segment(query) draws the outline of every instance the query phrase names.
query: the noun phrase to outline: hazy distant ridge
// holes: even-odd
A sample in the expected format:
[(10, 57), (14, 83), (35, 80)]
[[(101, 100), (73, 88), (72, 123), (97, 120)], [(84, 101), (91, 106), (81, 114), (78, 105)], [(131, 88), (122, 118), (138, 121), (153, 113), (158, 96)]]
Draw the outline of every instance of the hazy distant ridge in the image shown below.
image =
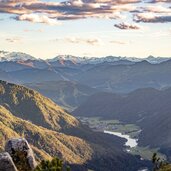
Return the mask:
[[(45, 61), (50, 62), (61, 61), (62, 63), (63, 59), (65, 61), (71, 61), (74, 63), (91, 64), (97, 64), (105, 62), (115, 62), (125, 60), (133, 62), (139, 62), (145, 60), (153, 64), (158, 63), (160, 63), (166, 61), (170, 59), (170, 57), (158, 57), (150, 56), (142, 58), (134, 57), (129, 57), (113, 56), (97, 57), (82, 57), (70, 55), (58, 55), (58, 56), (46, 59), (45, 60)], [(41, 60), (43, 59), (37, 58), (36, 58), (28, 54), (19, 52), (14, 52), (0, 51), (0, 62), (8, 61), (12, 61), (25, 60), (23, 61), (30, 60)]]

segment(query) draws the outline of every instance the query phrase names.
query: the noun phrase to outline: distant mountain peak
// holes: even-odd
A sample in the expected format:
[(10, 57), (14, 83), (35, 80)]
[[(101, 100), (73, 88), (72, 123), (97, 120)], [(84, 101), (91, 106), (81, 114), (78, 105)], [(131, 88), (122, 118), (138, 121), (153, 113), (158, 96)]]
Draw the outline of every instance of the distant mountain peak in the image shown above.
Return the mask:
[(146, 58), (144, 59), (147, 61), (153, 64), (161, 63), (167, 61), (171, 59), (171, 58), (167, 57), (155, 57), (151, 55)]
[(171, 58), (165, 57), (155, 57), (151, 55), (146, 58), (130, 57), (113, 56), (97, 57), (78, 57), (70, 55), (59, 55), (54, 58), (46, 60), (49, 62), (62, 61), (70, 61), (76, 64), (76, 63), (87, 64), (97, 64), (105, 62), (117, 62), (122, 61), (137, 62), (146, 61), (152, 64), (155, 64), (167, 61)]
[(31, 60), (38, 61), (44, 61), (48, 63), (58, 62), (62, 64), (60, 65), (65, 65), (66, 63), (66, 61), (71, 63), (74, 64), (98, 64), (106, 62), (110, 63), (115, 62), (125, 61), (130, 62), (140, 62), (144, 60), (145, 60), (152, 64), (156, 64), (167, 61), (171, 58), (167, 57), (155, 57), (151, 55), (145, 58), (132, 57), (128, 57), (124, 56), (125, 57), (119, 56), (115, 56), (111, 55), (103, 57), (82, 57), (70, 55), (59, 55), (53, 58), (48, 59), (44, 60), (42, 59), (38, 59), (28, 54), (20, 52), (14, 52), (0, 51), (0, 62), (9, 61), (14, 61), (14, 62)]
[(20, 52), (14, 52), (0, 51), (0, 60), (1, 62), (6, 61), (19, 61), (22, 60), (20, 61), (33, 60), (38, 60), (36, 58), (28, 54)]

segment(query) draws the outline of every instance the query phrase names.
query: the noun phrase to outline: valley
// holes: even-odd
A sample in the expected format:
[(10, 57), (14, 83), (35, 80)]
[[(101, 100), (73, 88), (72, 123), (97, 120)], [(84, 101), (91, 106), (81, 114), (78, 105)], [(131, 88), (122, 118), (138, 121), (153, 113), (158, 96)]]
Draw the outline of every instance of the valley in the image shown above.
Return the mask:
[(153, 153), (157, 153), (161, 159), (165, 160), (166, 158), (167, 157), (163, 154), (159, 152), (159, 148), (151, 148), (147, 146), (146, 147), (140, 146), (138, 144), (139, 135), (141, 131), (140, 127), (136, 125), (132, 124), (126, 124), (117, 120), (104, 120), (103, 118), (97, 117), (77, 117), (82, 123), (87, 125), (95, 131), (100, 132), (105, 132), (103, 133), (114, 135), (125, 139), (125, 150), (129, 153), (133, 154), (134, 155), (140, 155), (142, 159), (151, 160), (151, 155), (152, 157)]

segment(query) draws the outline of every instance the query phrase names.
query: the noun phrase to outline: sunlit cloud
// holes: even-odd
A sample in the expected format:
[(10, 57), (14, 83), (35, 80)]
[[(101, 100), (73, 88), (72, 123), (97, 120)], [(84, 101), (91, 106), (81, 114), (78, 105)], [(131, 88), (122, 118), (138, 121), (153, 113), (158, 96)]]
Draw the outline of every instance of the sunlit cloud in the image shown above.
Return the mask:
[(62, 24), (55, 19), (49, 18), (49, 17), (45, 15), (31, 14), (24, 14), (16, 17), (15, 18), (16, 20), (25, 21), (27, 21), (35, 23), (42, 23), (50, 25), (60, 25)]
[(16, 14), (17, 16), (13, 18), (20, 21), (28, 21), (36, 23), (36, 22), (41, 23), (53, 23), (57, 24), (57, 20), (72, 20), (88, 18), (92, 18), (92, 17), (96, 18), (117, 19), (121, 19), (122, 17), (122, 12), (128, 12), (136, 9), (136, 6), (132, 4), (141, 2), (139, 1), (141, 0), (114, 0), (116, 1), (108, 0), (71, 0), (63, 2), (47, 2), (35, 0), (27, 1), (29, 0), (23, 1), (25, 0), (1, 0), (0, 3), (0, 11), (1, 13), (5, 13)]
[(137, 22), (152, 23), (162, 23), (171, 22), (171, 14), (165, 15), (160, 14), (162, 15), (160, 15), (152, 13), (138, 13), (140, 14), (135, 14), (134, 17), (134, 21)]
[(149, 0), (150, 3), (158, 3), (162, 2), (169, 3), (171, 2), (171, 0)]
[(15, 37), (11, 38), (6, 38), (5, 40), (10, 43), (21, 43), (22, 41), (22, 39), (18, 37)]
[(66, 37), (64, 38), (60, 38), (62, 39), (59, 38), (54, 40), (58, 42), (63, 42), (75, 44), (81, 44), (94, 45), (92, 46), (97, 45), (102, 45), (102, 40), (98, 38), (88, 38), (74, 37)]
[(158, 5), (156, 6), (155, 5), (151, 6), (142, 7), (139, 9), (143, 12), (158, 13), (171, 13), (171, 8), (163, 7), (165, 6)]
[(168, 31), (164, 31), (160, 30), (162, 31), (157, 31), (152, 33), (150, 36), (156, 38), (156, 37), (160, 38), (163, 37), (168, 37), (169, 36), (169, 32)]
[(169, 30), (169, 33), (171, 33), (171, 27)]
[(36, 30), (32, 29), (25, 29), (22, 31), (27, 32), (34, 32), (43, 33), (45, 31), (42, 29), (34, 29)]
[[(110, 0), (68, 0), (61, 2), (48, 1), (40, 0), (0, 0), (0, 13), (4, 13), (13, 14), (11, 18), (20, 21), (27, 21), (33, 23), (41, 23), (54, 26), (62, 25), (63, 21), (72, 20), (77, 20), (91, 18), (110, 20), (116, 20), (120, 23), (113, 25), (117, 28), (123, 30), (138, 30), (142, 29), (142, 26), (138, 25), (137, 22), (150, 23), (162, 23), (171, 22), (171, 7), (167, 7), (169, 6), (164, 4), (170, 2), (171, 0)], [(121, 21), (125, 21), (127, 18), (130, 23), (132, 19), (134, 23), (129, 24), (125, 22), (119, 22)], [(143, 5), (145, 4), (149, 4), (150, 1), (151, 5)], [(161, 1), (163, 3), (157, 3)]]
[(116, 44), (123, 45), (128, 44), (128, 42), (115, 40), (111, 40), (113, 41), (108, 42), (112, 44)]

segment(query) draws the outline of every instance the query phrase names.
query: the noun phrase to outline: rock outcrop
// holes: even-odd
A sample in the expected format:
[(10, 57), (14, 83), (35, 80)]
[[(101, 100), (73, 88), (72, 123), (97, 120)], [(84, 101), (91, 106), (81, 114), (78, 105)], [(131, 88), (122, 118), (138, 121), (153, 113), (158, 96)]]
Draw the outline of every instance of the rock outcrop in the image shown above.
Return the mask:
[(26, 139), (22, 138), (17, 138), (15, 139), (11, 139), (7, 142), (5, 146), (5, 151), (7, 152), (0, 153), (0, 171), (31, 171), (35, 169), (37, 165), (36, 161), (35, 160), (33, 152), (31, 148)]
[(0, 171), (17, 171), (17, 169), (10, 155), (8, 154), (10, 153), (5, 152), (4, 153), (0, 153)]
[(15, 139), (11, 139), (7, 142), (5, 147), (5, 151), (9, 153), (13, 160), (17, 168), (19, 168), (19, 170), (22, 170), (23, 167), (25, 170), (29, 170), (29, 171), (34, 169), (35, 168), (37, 164), (34, 157), (33, 152), (31, 148), (26, 139), (22, 138), (19, 138)]

